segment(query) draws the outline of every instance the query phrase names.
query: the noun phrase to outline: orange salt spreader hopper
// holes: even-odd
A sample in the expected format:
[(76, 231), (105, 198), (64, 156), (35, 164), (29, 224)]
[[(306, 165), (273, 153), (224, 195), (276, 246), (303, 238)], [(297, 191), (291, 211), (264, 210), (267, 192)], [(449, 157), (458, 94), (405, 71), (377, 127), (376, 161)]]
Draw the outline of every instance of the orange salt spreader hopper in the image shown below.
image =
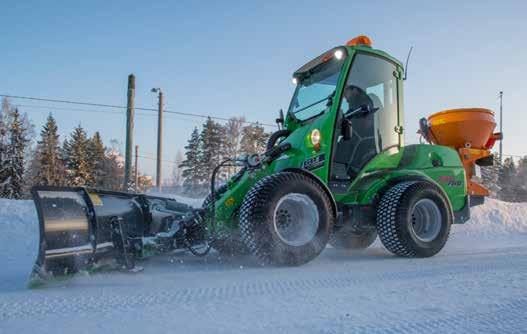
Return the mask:
[(493, 157), (490, 151), (494, 145), (496, 141), (502, 139), (501, 133), (493, 133), (497, 123), (494, 118), (494, 114), (491, 110), (480, 108), (464, 108), (447, 110), (432, 114), (428, 117), (426, 126), (421, 120), (421, 128), (420, 132), (426, 140), (434, 144), (442, 145), (452, 147), (458, 151), (466, 173), (467, 189), (469, 195), (474, 196), (489, 196), (489, 190), (482, 185), (476, 182), (471, 180), (475, 173), (475, 164), (483, 166), (492, 165), (492, 161)]

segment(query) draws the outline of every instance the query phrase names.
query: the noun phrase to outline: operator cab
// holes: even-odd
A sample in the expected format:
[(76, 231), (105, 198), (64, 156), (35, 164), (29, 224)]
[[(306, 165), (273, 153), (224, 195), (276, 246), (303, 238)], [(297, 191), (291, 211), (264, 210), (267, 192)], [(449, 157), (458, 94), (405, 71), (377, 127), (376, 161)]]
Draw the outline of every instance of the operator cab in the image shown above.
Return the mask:
[[(380, 152), (389, 148), (399, 145), (399, 136), (396, 131), (398, 123), (398, 93), (397, 88), (396, 65), (388, 60), (376, 55), (364, 53), (357, 53), (352, 61), (351, 69), (343, 89), (342, 96), (338, 110), (336, 122), (342, 126), (336, 128), (330, 181), (350, 183), (367, 163)], [(346, 127), (351, 127), (351, 136), (345, 135)]]
[(366, 164), (381, 151), (400, 145), (400, 122), (398, 97), (403, 94), (399, 90), (401, 65), (384, 53), (371, 48), (371, 41), (366, 36), (359, 36), (343, 46), (331, 49), (304, 65), (294, 73), (293, 83), (297, 86), (288, 111), (289, 124), (294, 123), (294, 127), (313, 122), (320, 126), (319, 116), (336, 112), (336, 117), (324, 118), (328, 122), (334, 122), (334, 135), (325, 138), (328, 149), (325, 156), (330, 156), (328, 181), (333, 190), (346, 190)]

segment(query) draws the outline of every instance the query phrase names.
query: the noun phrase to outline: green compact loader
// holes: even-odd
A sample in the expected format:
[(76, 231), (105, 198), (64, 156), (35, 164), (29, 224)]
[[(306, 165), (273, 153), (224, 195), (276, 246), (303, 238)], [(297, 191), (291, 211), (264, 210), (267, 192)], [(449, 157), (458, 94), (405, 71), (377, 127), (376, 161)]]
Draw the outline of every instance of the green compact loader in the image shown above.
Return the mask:
[[(92, 266), (105, 258), (115, 260), (121, 268), (136, 269), (136, 260), (148, 254), (184, 248), (196, 255), (205, 255), (212, 248), (222, 254), (251, 254), (260, 264), (293, 266), (304, 264), (316, 258), (328, 244), (338, 249), (364, 249), (378, 238), (391, 253), (405, 257), (430, 257), (439, 252), (448, 240), (451, 224), (466, 222), (470, 216), (469, 207), (483, 203), (484, 195), (471, 180), (474, 163), (483, 165), (492, 160), (482, 155), (470, 161), (470, 153), (483, 147), (475, 147), (468, 141), (464, 146), (427, 144), (404, 145), (403, 83), (405, 74), (401, 63), (385, 52), (372, 48), (369, 38), (360, 35), (346, 44), (325, 52), (298, 69), (293, 75), (295, 89), (288, 111), (277, 118), (278, 130), (269, 139), (266, 152), (249, 156), (227, 158), (213, 172), (210, 194), (200, 208), (193, 208), (168, 198), (87, 188), (37, 187), (32, 190), (41, 224), (39, 254), (33, 273), (41, 279), (70, 273)], [(443, 142), (434, 133), (434, 124), (423, 118), (419, 129), (424, 138), (433, 143)], [(225, 166), (239, 166), (239, 172), (221, 185), (216, 185), (218, 172)], [(489, 142), (497, 136), (485, 133)]]

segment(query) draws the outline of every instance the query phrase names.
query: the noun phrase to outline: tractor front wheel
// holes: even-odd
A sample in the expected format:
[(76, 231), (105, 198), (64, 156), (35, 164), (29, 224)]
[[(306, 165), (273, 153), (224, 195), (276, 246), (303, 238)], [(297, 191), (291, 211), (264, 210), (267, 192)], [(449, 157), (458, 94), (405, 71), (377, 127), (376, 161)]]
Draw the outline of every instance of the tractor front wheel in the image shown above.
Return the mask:
[(438, 187), (428, 182), (418, 181), (409, 181), (397, 184), (388, 190), (383, 196), (377, 208), (377, 228), (380, 239), (384, 246), (391, 252), (399, 256), (408, 257), (430, 257), (439, 252), (444, 246), (449, 236), (450, 229), (453, 219), (453, 215), (448, 200)]
[(255, 184), (245, 197), (240, 212), (240, 229), (243, 242), (261, 264), (288, 265), (299, 265), (309, 262), (319, 255), (326, 246), (334, 221), (334, 216), (330, 199), (320, 185), (310, 177), (301, 174), (289, 172), (282, 172), (265, 177)]

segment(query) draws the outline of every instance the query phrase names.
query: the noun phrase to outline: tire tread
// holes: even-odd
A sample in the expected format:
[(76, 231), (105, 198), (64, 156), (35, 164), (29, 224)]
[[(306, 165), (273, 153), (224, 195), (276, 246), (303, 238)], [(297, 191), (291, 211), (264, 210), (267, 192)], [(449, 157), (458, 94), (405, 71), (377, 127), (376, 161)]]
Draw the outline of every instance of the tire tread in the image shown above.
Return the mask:
[[(306, 176), (298, 173), (290, 172), (281, 172), (264, 177), (258, 181), (249, 191), (245, 197), (240, 210), (240, 233), (242, 241), (262, 265), (273, 264), (298, 265), (303, 262), (293, 258), (287, 259), (286, 263), (277, 263), (271, 251), (271, 240), (258, 232), (261, 227), (261, 222), (271, 219), (266, 212), (266, 208), (275, 190), (285, 184), (296, 182), (307, 182), (318, 188), (326, 203), (326, 207), (331, 209), (331, 202), (329, 197), (317, 182)], [(331, 227), (333, 226), (334, 218), (332, 213), (328, 213)]]

